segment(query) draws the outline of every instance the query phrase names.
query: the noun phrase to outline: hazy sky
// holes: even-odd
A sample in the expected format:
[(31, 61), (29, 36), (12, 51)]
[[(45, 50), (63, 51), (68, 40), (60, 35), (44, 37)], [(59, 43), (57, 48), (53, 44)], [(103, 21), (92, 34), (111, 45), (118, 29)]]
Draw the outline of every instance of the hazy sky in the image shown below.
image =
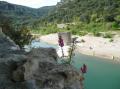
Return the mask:
[(56, 5), (58, 1), (59, 2), (61, 0), (0, 0), (1, 1), (5, 1), (16, 4), (27, 6), (35, 8), (38, 8), (44, 6)]

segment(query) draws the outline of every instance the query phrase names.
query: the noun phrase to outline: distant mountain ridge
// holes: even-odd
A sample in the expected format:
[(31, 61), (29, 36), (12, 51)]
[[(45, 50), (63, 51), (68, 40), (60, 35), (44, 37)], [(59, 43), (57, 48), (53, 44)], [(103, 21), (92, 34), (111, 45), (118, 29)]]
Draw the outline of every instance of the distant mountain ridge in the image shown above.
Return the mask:
[(15, 20), (16, 21), (17, 19), (18, 23), (24, 21), (30, 22), (26, 20), (31, 20), (32, 18), (32, 20), (44, 17), (48, 15), (50, 11), (51, 11), (56, 7), (54, 6), (48, 6), (42, 7), (37, 9), (24, 6), (20, 5), (12, 4), (4, 1), (0, 1), (0, 21), (1, 21), (5, 18), (10, 18)]
[(35, 9), (37, 8), (33, 8), (20, 5), (12, 4), (4, 1), (0, 1), (0, 13), (7, 13), (5, 14), (10, 13), (8, 14), (13, 13), (14, 13), (19, 16), (24, 15), (28, 15), (35, 16), (40, 17), (38, 16), (43, 16), (43, 14), (46, 14), (50, 11), (48, 10), (54, 9), (55, 6), (47, 6), (39, 8)]

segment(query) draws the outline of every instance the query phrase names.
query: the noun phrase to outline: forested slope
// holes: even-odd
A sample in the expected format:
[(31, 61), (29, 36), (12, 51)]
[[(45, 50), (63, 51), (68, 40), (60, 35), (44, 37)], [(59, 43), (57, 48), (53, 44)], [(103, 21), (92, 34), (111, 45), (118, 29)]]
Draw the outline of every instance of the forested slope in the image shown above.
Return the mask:
[(60, 21), (66, 22), (70, 22), (76, 19), (76, 18), (80, 20), (80, 21), (89, 22), (92, 20), (97, 21), (103, 21), (101, 20), (108, 21), (114, 21), (120, 19), (120, 18), (117, 17), (120, 17), (120, 0), (60, 0), (62, 1), (57, 4), (57, 8), (55, 12), (49, 16), (49, 20), (51, 21), (56, 20), (59, 22)]
[[(76, 34), (81, 35), (80, 31), (81, 32), (85, 32), (81, 34), (84, 34), (91, 32), (95, 34), (96, 35), (98, 35), (99, 32), (118, 30), (120, 29), (120, 0), (61, 0), (56, 6), (55, 10), (53, 12), (43, 19), (37, 20), (35, 23), (36, 27), (38, 27), (37, 29), (41, 30), (41, 26), (43, 26), (43, 24), (47, 26), (47, 28), (42, 28), (42, 31), (39, 32), (42, 32), (49, 33), (61, 31), (58, 29), (56, 29), (57, 24), (70, 24), (66, 26), (68, 27), (66, 28), (64, 28), (63, 31), (70, 31), (74, 34)], [(52, 25), (48, 24), (51, 23), (52, 23)], [(71, 23), (75, 23), (74, 25)], [(54, 29), (56, 30), (53, 30)]]

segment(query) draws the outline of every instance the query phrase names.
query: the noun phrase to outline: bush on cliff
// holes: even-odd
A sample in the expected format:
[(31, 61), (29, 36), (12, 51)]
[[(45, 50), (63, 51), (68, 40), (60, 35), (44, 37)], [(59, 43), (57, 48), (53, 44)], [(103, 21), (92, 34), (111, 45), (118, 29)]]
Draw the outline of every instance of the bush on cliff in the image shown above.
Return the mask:
[(3, 30), (3, 34), (4, 33), (8, 36), (18, 45), (22, 48), (25, 44), (29, 44), (30, 40), (31, 42), (32, 36), (30, 30), (25, 26), (20, 26), (22, 27), (17, 30), (14, 29), (10, 23), (11, 22), (5, 21), (7, 22), (4, 22), (1, 26)]
[(14, 35), (13, 33), (12, 38), (15, 42), (17, 44), (21, 47), (22, 47), (27, 44), (29, 44), (32, 39), (32, 36), (30, 30), (25, 26), (24, 26), (19, 29), (21, 30), (15, 31), (14, 30)]

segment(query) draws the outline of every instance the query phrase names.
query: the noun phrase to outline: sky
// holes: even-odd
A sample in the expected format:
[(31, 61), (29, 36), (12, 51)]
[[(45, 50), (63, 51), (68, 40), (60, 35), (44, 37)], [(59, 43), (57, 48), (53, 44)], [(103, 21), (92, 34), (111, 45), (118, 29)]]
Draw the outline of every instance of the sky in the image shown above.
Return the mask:
[(58, 1), (59, 2), (61, 0), (0, 0), (1, 1), (6, 1), (10, 3), (21, 5), (28, 6), (28, 7), (37, 8), (41, 7), (46, 6), (56, 5)]

